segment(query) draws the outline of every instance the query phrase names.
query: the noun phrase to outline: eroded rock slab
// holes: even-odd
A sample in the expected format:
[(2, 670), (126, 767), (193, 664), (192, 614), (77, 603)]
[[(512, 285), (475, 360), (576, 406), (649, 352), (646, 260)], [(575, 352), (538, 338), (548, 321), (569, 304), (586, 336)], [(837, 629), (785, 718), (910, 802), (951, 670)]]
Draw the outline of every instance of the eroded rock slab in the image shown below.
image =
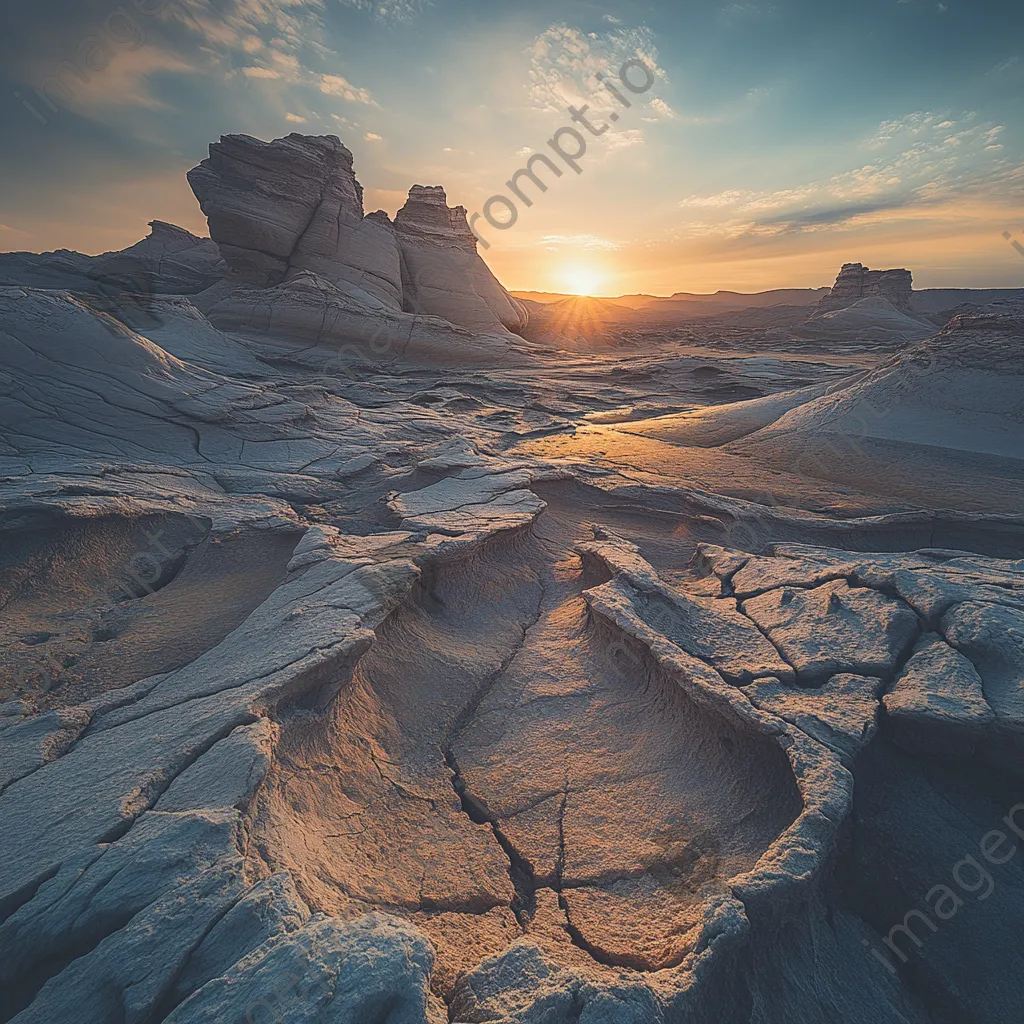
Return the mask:
[(1024, 729), (1024, 610), (1000, 605), (967, 602), (955, 606), (944, 615), (939, 628), (946, 640), (971, 661), (982, 680), (985, 698), (999, 719), (1000, 724), (1018, 731)]
[(935, 634), (927, 634), (920, 639), (913, 654), (890, 692), (885, 695), (884, 703), (895, 737), (910, 749), (942, 754), (971, 752), (995, 720), (995, 714), (985, 698), (982, 680), (974, 666), (966, 657)]
[(846, 766), (852, 769), (857, 754), (873, 737), (877, 729), (878, 695), (884, 684), (881, 679), (850, 674), (835, 674), (817, 688), (800, 689), (783, 685), (775, 680), (761, 680), (744, 689), (753, 704), (792, 723), (839, 754)]
[(790, 587), (780, 588), (743, 602), (741, 608), (765, 633), (796, 671), (798, 679), (803, 685), (811, 685), (837, 673), (851, 673), (889, 678), (918, 635), (919, 625), (917, 617), (907, 605), (868, 588), (853, 588), (841, 579), (807, 590)]

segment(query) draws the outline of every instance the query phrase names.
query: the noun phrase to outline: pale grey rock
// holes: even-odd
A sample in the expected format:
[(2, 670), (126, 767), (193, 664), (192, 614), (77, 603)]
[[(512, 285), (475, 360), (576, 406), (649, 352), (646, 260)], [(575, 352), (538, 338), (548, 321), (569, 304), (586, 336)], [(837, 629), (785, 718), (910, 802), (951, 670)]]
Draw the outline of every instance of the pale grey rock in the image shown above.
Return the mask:
[[(233, 810), (187, 814), (148, 813), (121, 839), (106, 844), (82, 844), (0, 927), (0, 987), (9, 1013), (27, 1004), (42, 987), (42, 1001), (25, 1011), (24, 1020), (56, 1020), (75, 1015), (69, 1007), (77, 988), (97, 1001), (88, 1020), (110, 1020), (109, 996), (125, 986), (118, 961), (129, 971), (136, 958), (135, 946), (141, 941), (148, 944), (146, 971), (163, 972), (164, 981), (173, 980), (174, 971), (219, 910), (227, 909), (222, 900), (238, 893), (241, 861), (236, 843), (238, 816)], [(175, 914), (174, 933), (194, 936), (175, 953), (168, 932), (149, 935), (162, 917)], [(179, 889), (203, 878), (195, 893)], [(132, 935), (123, 930), (128, 922), (136, 923)], [(193, 905), (199, 898), (209, 898), (207, 906)], [(111, 993), (103, 994), (105, 981), (111, 982)], [(195, 919), (195, 926), (187, 924), (189, 914)]]
[(70, 748), (90, 722), (92, 714), (85, 708), (69, 708), (50, 711), (35, 717), (17, 719), (5, 730), (0, 747), (0, 793), (10, 784), (61, 756)]
[(530, 489), (509, 490), (484, 503), (467, 503), (450, 510), (440, 509), (436, 511), (403, 518), (401, 524), (404, 529), (425, 531), (452, 536), (477, 533), (489, 533), (495, 530), (513, 530), (529, 525), (543, 511), (544, 503)]
[(122, 316), (123, 321), (137, 330), (166, 353), (194, 366), (220, 375), (249, 380), (267, 378), (269, 370), (268, 366), (255, 357), (240, 341), (215, 328), (189, 298), (161, 298), (150, 302), (149, 310), (152, 315), (149, 321), (138, 322), (131, 316)]
[(348, 460), (336, 468), (335, 475), (340, 479), (345, 479), (357, 475), (378, 464), (379, 460), (371, 454), (367, 453)]
[[(189, 179), (236, 283), (264, 289), (280, 285), (306, 272), (335, 289), (338, 300), (322, 319), (317, 340), (323, 340), (329, 311), (330, 331), (337, 332), (344, 299), (369, 322), (365, 334), (379, 346), (367, 358), (399, 342), (401, 320), (374, 323), (371, 317), (401, 312), (440, 319), (480, 334), (500, 334), (524, 328), (528, 318), (525, 306), (506, 292), (480, 257), (463, 208), (449, 209), (443, 188), (414, 186), (393, 224), (382, 211), (364, 217), (362, 188), (354, 176), (352, 153), (334, 136), (293, 135), (267, 143), (245, 136), (226, 136), (210, 146), (210, 157), (189, 173)], [(228, 315), (223, 295), (210, 313), (222, 323)], [(279, 316), (266, 329), (283, 327)], [(236, 294), (235, 305), (246, 301)]]
[(362, 189), (354, 176), (351, 152), (334, 136), (311, 137), (294, 134), (268, 143), (246, 136), (230, 135), (211, 145), (209, 157), (189, 173), (189, 182), (209, 220), (211, 234), (238, 280), (264, 287), (279, 284), (295, 271), (307, 270), (332, 283), (348, 282), (364, 300), (396, 311), (401, 309), (401, 264), (399, 250), (389, 225), (363, 216)]
[(94, 716), (92, 730), (61, 758), (10, 785), (2, 795), (4, 812), (0, 819), (0, 839), (6, 858), (0, 901), (15, 900), (76, 851), (122, 833), (169, 788), (172, 782), (239, 726), (251, 724), (269, 710), (306, 700), (330, 700), (338, 678), (371, 643), (371, 630), (408, 591), (418, 572), (407, 559), (397, 558), (377, 566), (326, 553), (323, 561), (283, 585), (222, 643), (181, 670), (171, 673), (136, 701)]
[(753, 869), (730, 880), (731, 890), (748, 905), (764, 901), (766, 905), (785, 892), (798, 892), (815, 878), (836, 848), (837, 830), (849, 812), (852, 800), (853, 778), (833, 751), (777, 716), (758, 710), (741, 690), (726, 683), (720, 675), (703, 662), (691, 656), (650, 627), (636, 614), (629, 588), (618, 579), (584, 592), (591, 615), (625, 642), (638, 642), (696, 706), (715, 714), (742, 731), (770, 738), (784, 748), (803, 803), (803, 810), (762, 855)]
[(175, 225), (154, 219), (150, 224), (150, 235), (129, 248), (92, 257), (64, 250), (45, 253), (0, 253), (0, 284), (75, 291), (127, 302), (128, 310), (147, 311), (149, 300), (158, 295), (192, 295), (212, 286), (226, 274), (227, 268), (214, 241), (209, 238), (201, 238)]
[(371, 1021), (386, 1021), (390, 1024), (442, 1024), (448, 1019), (443, 1006), (430, 992), (428, 982), (435, 954), (426, 937), (415, 927), (396, 917), (374, 913), (346, 922), (318, 917), (294, 933), (274, 937), (197, 991), (165, 1019), (170, 1024), (197, 1024), (275, 1015), (282, 1021), (330, 1024), (366, 1024)]
[(1024, 610), (1000, 605), (966, 602), (955, 606), (943, 616), (939, 629), (945, 639), (972, 662), (983, 682), (985, 698), (995, 713), (1001, 725), (1024, 731)]
[(44, 985), (27, 1008), (13, 1018), (19, 1024), (49, 1024), (53, 1021), (75, 1019), (87, 1024), (105, 1024), (114, 1019), (142, 1023), (160, 1012), (188, 956), (219, 918), (237, 900), (244, 887), (241, 857), (233, 863), (219, 864), (185, 880), (131, 918), (120, 930), (114, 931), (86, 955), (77, 957), (71, 964)]
[(324, 547), (322, 558), (282, 584), (223, 642), (183, 668), (168, 675), (159, 686), (137, 701), (95, 719), (93, 738), (95, 742), (131, 723), (145, 724), (145, 718), (155, 713), (172, 715), (180, 705), (199, 717), (202, 708), (216, 708), (230, 720), (249, 716), (250, 702), (261, 708), (297, 700), (326, 684), (333, 671), (363, 652), (373, 636), (371, 631), (407, 594), (420, 572), (409, 559), (399, 556), (376, 565), (369, 558)]
[(942, 616), (954, 605), (967, 601), (1001, 604), (1024, 609), (1024, 588), (1013, 590), (1003, 586), (992, 586), (979, 582), (979, 576), (969, 577), (959, 572), (954, 561), (933, 572), (897, 571), (893, 576), (893, 585), (901, 597), (933, 628), (937, 625)]
[(121, 252), (97, 257), (88, 275), (97, 281), (101, 289), (120, 286), (141, 290), (143, 283), (135, 280), (136, 266), (144, 276), (144, 287), (152, 294), (193, 295), (206, 289), (225, 276), (228, 269), (213, 239), (199, 237), (180, 227), (156, 219), (149, 223), (150, 235)]
[(877, 729), (878, 694), (884, 685), (881, 679), (842, 673), (832, 676), (819, 687), (811, 689), (798, 689), (771, 679), (758, 680), (743, 690), (756, 707), (785, 719), (837, 753), (846, 767), (852, 770), (857, 754), (871, 741)]
[[(768, 425), (793, 408), (822, 396), (826, 391), (826, 386), (820, 384), (726, 404), (702, 407), (684, 412), (628, 421), (616, 426), (619, 430), (676, 444), (713, 448), (737, 439)], [(587, 317), (592, 315), (589, 307), (594, 300), (584, 300), (586, 304), (583, 315)]]
[(847, 579), (856, 572), (856, 563), (825, 564), (812, 559), (755, 556), (748, 558), (744, 564), (731, 578), (732, 592), (738, 599), (746, 599), (776, 588), (787, 586), (812, 588), (831, 581)]
[(837, 308), (820, 309), (793, 330), (797, 336), (833, 341), (871, 342), (893, 348), (925, 340), (935, 333), (935, 324), (898, 306), (884, 296), (874, 295), (854, 300)]
[(68, 250), (59, 250), (41, 254), (25, 252), (0, 253), (0, 286), (23, 286), (44, 289), (65, 289), (80, 286), (80, 290), (94, 291), (97, 282), (87, 276), (95, 258)]
[(256, 717), (237, 705), (209, 702), (194, 704), (188, 715), (174, 707), (126, 728), (97, 733), (80, 740), (66, 755), (13, 783), (3, 792), (4, 813), (0, 822), (0, 838), (7, 860), (0, 890), (0, 905), (9, 900), (14, 901), (48, 876), (69, 856), (124, 833), (141, 813), (150, 808), (165, 786), (219, 738)]
[(731, 551), (718, 545), (702, 543), (697, 545), (691, 563), (696, 578), (688, 584), (688, 589), (712, 597), (724, 597), (731, 593), (731, 581), (737, 572), (744, 566), (751, 556), (744, 552)]
[(891, 461), (906, 455), (908, 469), (922, 458), (921, 448), (941, 447), (953, 451), (1016, 459), (1020, 454), (1020, 425), (1024, 417), (1024, 345), (1024, 317), (1002, 316), (956, 316), (938, 334), (893, 356), (850, 385), (793, 409), (770, 425), (727, 446), (727, 450), (752, 457), (789, 459), (789, 466), (814, 477), (828, 476), (842, 452), (861, 460), (869, 458), (876, 442), (882, 455)]
[(524, 470), (496, 473), (478, 469), (464, 469), (460, 473), (419, 490), (394, 496), (389, 502), (389, 507), (400, 519), (404, 530), (425, 530), (436, 533), (455, 534), (518, 528), (530, 524), (545, 507), (544, 502), (525, 486), (531, 481), (531, 474)]
[(918, 618), (904, 603), (867, 588), (852, 588), (841, 579), (809, 590), (784, 587), (744, 601), (741, 608), (771, 640), (805, 685), (817, 683), (836, 673), (889, 677), (919, 634)]
[(6, 729), (21, 721), (31, 713), (31, 708), (27, 701), (20, 699), (0, 702), (0, 730)]
[(395, 226), (403, 257), (404, 304), (408, 311), (440, 317), (476, 332), (491, 332), (502, 327), (518, 333), (526, 327), (528, 315), (525, 305), (507, 293), (477, 253), (477, 242), (468, 225), (464, 207), (449, 208), (443, 187), (414, 185), (410, 190), (407, 202), (396, 215)]
[(859, 263), (844, 264), (830, 293), (819, 301), (819, 309), (830, 310), (842, 308), (866, 297), (877, 296), (886, 298), (898, 309), (910, 310), (913, 290), (912, 272), (904, 269), (879, 271), (873, 271)]
[(920, 639), (913, 654), (892, 689), (884, 698), (884, 705), (895, 736), (900, 743), (912, 750), (922, 750), (935, 754), (970, 753), (995, 721), (995, 716), (985, 697), (981, 678), (970, 661), (936, 634), (927, 634)]
[[(25, 387), (13, 389), (0, 400), (0, 420), (5, 442), (0, 451), (0, 466), (31, 458), (37, 473), (83, 462), (87, 451), (92, 458), (137, 466), (151, 464), (187, 468), (201, 477), (212, 472), (252, 471), (255, 489), (264, 490), (268, 475), (301, 471), (317, 463), (325, 475), (365, 448), (354, 443), (381, 434), (378, 428), (357, 425), (358, 412), (343, 400), (316, 389), (281, 390), (265, 383), (249, 383), (206, 370), (167, 353), (153, 342), (67, 293), (11, 289), (0, 289), (1, 338), (0, 369)], [(191, 307), (174, 308), (174, 329), (184, 335), (194, 333), (197, 347), (216, 333)], [(327, 423), (312, 427), (318, 409), (327, 414)], [(234, 362), (244, 375), (245, 362)], [(225, 364), (233, 361), (224, 349)]]
[(471, 442), (463, 438), (455, 438), (445, 443), (437, 454), (422, 460), (417, 464), (419, 468), (447, 471), (454, 469), (476, 468), (486, 465), (487, 460), (476, 452)]
[(267, 718), (256, 723), (236, 729), (226, 738), (216, 743), (189, 768), (175, 779), (169, 788), (156, 803), (155, 810), (168, 812), (197, 810), (207, 808), (235, 808), (244, 811), (268, 771), (272, 757), (277, 730)]
[(596, 985), (583, 970), (575, 971), (561, 967), (534, 942), (525, 938), (515, 943), (501, 956), (484, 961), (477, 970), (460, 980), (451, 1007), (451, 1020), (459, 1024), (489, 1020), (499, 1020), (508, 1024), (538, 1024), (542, 1021), (561, 1022), (575, 1020), (598, 1024), (638, 1024), (660, 1019), (658, 1000), (650, 988), (622, 974)]
[(265, 942), (278, 936), (294, 933), (307, 923), (312, 915), (299, 895), (289, 873), (280, 872), (260, 882), (239, 899), (215, 925), (192, 954), (175, 985), (173, 1001), (176, 1005), (211, 980), (222, 976), (235, 964)]
[[(418, 316), (366, 305), (362, 299), (309, 272), (300, 271), (276, 287), (259, 288), (244, 284), (211, 289), (195, 300), (214, 325), (224, 331), (237, 333), (260, 342), (253, 350), (264, 361), (291, 361), (336, 379), (357, 381), (393, 363), (450, 366), (495, 365), (508, 361), (513, 353), (511, 336), (502, 328), (481, 335), (436, 316)], [(523, 363), (523, 358), (516, 354), (515, 362)]]
[(774, 677), (787, 682), (795, 682), (795, 671), (747, 617), (736, 610), (734, 601), (727, 599), (716, 600), (662, 590), (662, 592), (643, 595), (637, 599), (638, 614), (653, 628), (660, 632), (686, 652), (705, 661), (718, 671), (727, 682), (742, 685), (760, 677)]

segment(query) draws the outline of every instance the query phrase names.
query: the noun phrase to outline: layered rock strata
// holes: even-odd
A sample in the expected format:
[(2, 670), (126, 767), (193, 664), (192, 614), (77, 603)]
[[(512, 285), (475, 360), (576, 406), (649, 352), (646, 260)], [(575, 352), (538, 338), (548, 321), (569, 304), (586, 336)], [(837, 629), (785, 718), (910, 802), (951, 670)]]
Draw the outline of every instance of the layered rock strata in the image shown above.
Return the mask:
[(873, 271), (859, 263), (843, 265), (830, 293), (820, 300), (819, 307), (823, 312), (844, 308), (864, 298), (876, 296), (888, 299), (898, 310), (910, 311), (913, 288), (912, 272), (904, 269)]
[(189, 173), (189, 182), (209, 220), (210, 230), (238, 284), (269, 289), (307, 272), (340, 289), (342, 293), (375, 311), (402, 312), (438, 317), (477, 332), (520, 330), (526, 325), (525, 306), (507, 294), (479, 256), (463, 207), (449, 208), (443, 188), (414, 186), (393, 224), (381, 210), (364, 217), (362, 188), (354, 175), (352, 154), (336, 136), (311, 137), (296, 134), (268, 143), (246, 136), (229, 135), (210, 146), (210, 156)]

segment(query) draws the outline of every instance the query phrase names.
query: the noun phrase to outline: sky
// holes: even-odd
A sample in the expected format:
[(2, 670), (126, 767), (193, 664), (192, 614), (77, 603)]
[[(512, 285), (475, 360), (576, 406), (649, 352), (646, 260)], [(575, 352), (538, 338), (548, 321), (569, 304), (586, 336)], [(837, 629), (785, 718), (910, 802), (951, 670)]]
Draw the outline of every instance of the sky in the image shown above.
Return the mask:
[[(618, 294), (830, 285), (843, 262), (912, 269), (916, 287), (1024, 287), (1024, 196), (1024, 3), (1019, 0), (774, 0), (770, 2), (515, 0), (123, 0), (4, 0), (0, 53), (0, 250), (73, 249), (91, 254), (124, 247), (143, 237), (152, 218), (170, 221), (203, 235), (207, 225), (184, 177), (221, 134), (244, 133), (268, 140), (297, 132), (336, 135), (352, 150), (367, 209), (396, 213), (412, 184), (444, 185), (451, 203), (479, 213), (492, 195), (516, 202), (516, 223), (502, 229), (477, 220), (484, 258), (507, 288)], [(532, 205), (517, 199), (505, 184), (533, 153), (545, 153), (563, 172), (559, 178), (538, 163), (547, 192), (520, 181)], [(563, 126), (578, 130), (587, 147), (572, 169), (548, 143)], [(618, 78), (625, 61), (634, 61), (626, 77), (647, 91), (630, 93)], [(627, 110), (596, 77), (600, 72), (632, 103)], [(586, 103), (586, 116), (599, 136), (570, 119)], [(42, 87), (45, 81), (58, 70), (65, 90)], [(499, 224), (507, 215), (500, 201), (487, 207)], [(564, 132), (558, 145), (571, 154), (578, 143)]]

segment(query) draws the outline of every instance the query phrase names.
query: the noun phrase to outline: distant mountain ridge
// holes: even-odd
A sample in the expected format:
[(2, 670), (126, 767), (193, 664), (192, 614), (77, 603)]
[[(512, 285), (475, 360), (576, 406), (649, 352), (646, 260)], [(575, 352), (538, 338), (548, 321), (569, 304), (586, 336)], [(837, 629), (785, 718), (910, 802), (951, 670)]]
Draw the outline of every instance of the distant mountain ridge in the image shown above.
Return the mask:
[[(659, 296), (640, 293), (617, 296), (593, 296), (606, 305), (650, 312), (704, 314), (781, 306), (818, 306), (821, 301), (836, 298), (834, 287), (775, 289), (752, 293), (722, 290), (711, 293), (677, 292), (670, 296)], [(1014, 304), (1024, 302), (1024, 287), (985, 289), (959, 288), (941, 288), (912, 290), (909, 310), (917, 313), (934, 314), (966, 305), (977, 306), (1005, 303)], [(548, 305), (583, 298), (574, 294), (514, 290), (509, 293), (517, 299)], [(850, 294), (840, 301), (828, 302), (826, 311), (850, 305), (861, 297)]]
[[(776, 289), (753, 293), (719, 290), (714, 293), (700, 293), (678, 292), (670, 296), (661, 296), (639, 293), (616, 296), (590, 296), (602, 301), (634, 309), (676, 303), (704, 303), (722, 308), (736, 309), (776, 305), (813, 305), (831, 290), (826, 287), (815, 289)], [(516, 298), (547, 304), (582, 297), (574, 294), (514, 290), (510, 292)]]

